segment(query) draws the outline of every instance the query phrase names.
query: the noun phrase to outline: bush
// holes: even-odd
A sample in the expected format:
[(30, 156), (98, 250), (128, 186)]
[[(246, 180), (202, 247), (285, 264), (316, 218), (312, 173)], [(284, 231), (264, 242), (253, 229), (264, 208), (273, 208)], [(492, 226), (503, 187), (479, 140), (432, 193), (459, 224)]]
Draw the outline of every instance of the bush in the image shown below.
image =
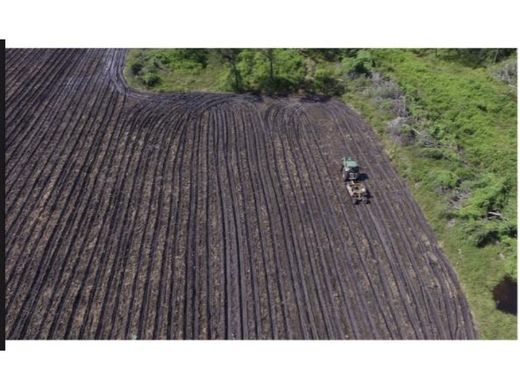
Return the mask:
[(422, 157), (429, 158), (435, 160), (449, 159), (451, 158), (444, 149), (440, 148), (434, 148), (428, 148), (420, 149), (418, 153)]
[(345, 90), (343, 86), (337, 77), (337, 74), (331, 70), (323, 68), (318, 68), (315, 73), (314, 80), (314, 91), (319, 94), (330, 96), (338, 96), (343, 94)]
[(370, 75), (375, 65), (375, 61), (370, 52), (366, 50), (358, 50), (353, 57), (345, 57), (342, 62), (344, 69), (349, 76)]
[(453, 172), (448, 170), (440, 169), (431, 169), (427, 176), (428, 185), (430, 189), (439, 192), (437, 193), (442, 193), (448, 190), (453, 189), (459, 184), (459, 179), (457, 175)]
[(285, 94), (296, 91), (304, 85), (305, 77), (305, 65), (302, 56), (294, 49), (268, 49), (273, 51), (268, 52), (264, 49), (246, 49), (241, 52), (238, 57), (237, 69), (239, 73), (243, 89), (248, 91), (259, 92), (270, 94)]
[(241, 80), (243, 88), (246, 90), (259, 92), (262, 88), (262, 83), (264, 79), (269, 78), (269, 66), (267, 60), (258, 50), (248, 49), (244, 50), (238, 55), (237, 70)]
[(506, 58), (507, 58), (516, 52), (516, 49), (501, 48), (463, 48), (461, 49), (443, 49), (439, 51), (442, 57), (444, 57), (446, 60), (459, 62), (461, 64), (472, 68), (483, 66), (487, 64), (493, 64)]
[(306, 74), (304, 59), (296, 49), (275, 49), (275, 72), (277, 77), (286, 81), (286, 82), (294, 91), (299, 89), (303, 84)]
[(242, 85), (239, 74), (235, 75), (231, 69), (227, 69), (224, 73), (219, 76), (218, 83), (219, 89), (229, 92), (242, 92)]
[(159, 76), (157, 74), (153, 73), (149, 73), (144, 76), (143, 77), (143, 83), (148, 87), (153, 87), (159, 84), (161, 80)]
[(507, 201), (510, 196), (510, 189), (506, 179), (497, 177), (493, 174), (489, 173), (482, 176), (480, 180), (472, 185), (472, 196), (469, 198), (460, 211), (460, 216), (464, 218), (470, 218), (475, 219), (485, 217), (488, 211), (493, 211), (500, 210), (505, 206)]
[(483, 219), (464, 224), (466, 233), (471, 237), (472, 237), (474, 245), (478, 247), (482, 247), (496, 242), (499, 240), (500, 236), (497, 224)]
[(199, 66), (203, 68), (207, 67), (208, 61), (208, 51), (204, 49), (176, 49), (173, 53), (173, 57), (177, 62), (182, 63), (188, 66), (192, 64), (196, 64), (197, 68)]
[(136, 62), (132, 64), (130, 68), (131, 70), (131, 72), (134, 76), (139, 74), (141, 70), (142, 70), (144, 66), (143, 64), (139, 62)]
[(498, 219), (491, 220), (486, 218), (482, 218), (472, 221), (468, 221), (463, 225), (465, 231), (473, 240), (474, 246), (481, 247), (491, 244), (501, 242), (505, 243), (505, 247), (516, 245), (516, 225), (517, 224)]
[[(313, 59), (319, 61), (324, 61), (328, 62), (339, 61), (344, 54), (345, 49), (301, 49), (300, 52), (305, 56)], [(345, 50), (350, 50), (349, 48)]]
[(208, 60), (208, 51), (204, 49), (148, 49), (141, 51), (137, 59), (141, 66), (138, 72), (144, 68), (165, 70), (169, 69), (174, 70), (188, 70), (194, 72), (199, 72), (207, 66)]

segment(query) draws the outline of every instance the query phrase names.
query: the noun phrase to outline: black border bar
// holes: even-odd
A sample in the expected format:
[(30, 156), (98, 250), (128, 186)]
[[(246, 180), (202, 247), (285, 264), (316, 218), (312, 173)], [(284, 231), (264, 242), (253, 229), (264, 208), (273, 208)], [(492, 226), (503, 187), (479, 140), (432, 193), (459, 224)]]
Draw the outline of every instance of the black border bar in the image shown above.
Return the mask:
[(5, 40), (1, 39), (0, 42), (0, 105), (0, 149), (2, 156), (0, 164), (1, 177), (0, 178), (1, 187), (0, 196), (0, 203), (1, 209), (0, 213), (1, 226), (0, 230), (1, 244), (1, 260), (2, 258), (0, 269), (0, 302), (1, 306), (0, 315), (0, 350), (5, 350), (5, 109), (6, 105), (5, 98)]

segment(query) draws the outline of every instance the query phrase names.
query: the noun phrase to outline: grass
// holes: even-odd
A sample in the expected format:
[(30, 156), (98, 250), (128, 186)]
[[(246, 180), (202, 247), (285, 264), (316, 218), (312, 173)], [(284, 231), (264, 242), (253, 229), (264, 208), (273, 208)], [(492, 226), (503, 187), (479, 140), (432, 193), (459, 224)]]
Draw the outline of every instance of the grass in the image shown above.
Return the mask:
[[(358, 110), (377, 132), (398, 171), (405, 177), (412, 192), (434, 230), (440, 243), (455, 269), (470, 304), (481, 338), (488, 339), (517, 339), (517, 317), (496, 309), (491, 290), (508, 273), (516, 279), (516, 186), (516, 91), (490, 76), (489, 68), (483, 67), (474, 69), (460, 64), (446, 61), (432, 54), (421, 56), (412, 51), (398, 50), (375, 50), (377, 70), (395, 80), (406, 96), (409, 114), (419, 126), (419, 130), (428, 133), (436, 143), (435, 152), (421, 144), (401, 145), (388, 133), (388, 124), (395, 116), (384, 101), (370, 98), (373, 85), (367, 77), (350, 80), (348, 92), (342, 97), (344, 101)], [(486, 232), (497, 231), (493, 238), (480, 246), (476, 245), (481, 230)], [(499, 221), (488, 220), (485, 212), (491, 209), (498, 209), (504, 218)], [(455, 205), (449, 201), (455, 193), (464, 193), (464, 200)], [(513, 231), (507, 232), (506, 225), (511, 225)]]
[[(516, 339), (517, 320), (516, 316), (504, 313), (496, 309), (491, 290), (505, 275), (504, 261), (499, 256), (504, 250), (501, 245), (490, 245), (480, 248), (469, 242), (462, 222), (457, 219), (448, 220), (445, 216), (446, 204), (446, 197), (432, 192), (424, 181), (413, 180), (413, 175), (405, 174), (409, 187), (422, 210), (435, 232), (441, 246), (455, 269), (469, 303), (478, 327), (480, 337), (484, 339)], [(389, 149), (394, 164), (400, 172), (420, 171), (429, 167), (428, 161), (424, 161), (416, 147), (400, 148)]]
[[(189, 61), (170, 61), (166, 64), (159, 60), (166, 50), (160, 49), (131, 49), (128, 54), (125, 66), (124, 73), (128, 83), (132, 88), (139, 90), (162, 92), (187, 92), (191, 91), (210, 92), (219, 92), (223, 90), (221, 80), (225, 77), (226, 71), (225, 66), (210, 52), (206, 66), (202, 67)], [(151, 75), (156, 75), (158, 79), (157, 83), (152, 85), (146, 85), (145, 79)], [(139, 74), (134, 74), (131, 69), (132, 65), (138, 63), (144, 66)]]

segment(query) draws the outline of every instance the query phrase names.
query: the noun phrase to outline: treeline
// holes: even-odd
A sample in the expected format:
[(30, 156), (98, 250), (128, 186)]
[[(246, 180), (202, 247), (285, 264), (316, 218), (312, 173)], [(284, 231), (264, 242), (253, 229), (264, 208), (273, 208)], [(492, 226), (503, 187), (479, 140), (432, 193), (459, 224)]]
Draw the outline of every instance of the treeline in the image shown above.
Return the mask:
[[(446, 60), (456, 61), (464, 65), (474, 67), (484, 66), (496, 63), (504, 59), (509, 57), (517, 51), (513, 48), (486, 48), (482, 49), (474, 48), (462, 48), (460, 49), (432, 49), (436, 54), (442, 57)], [(422, 49), (422, 52), (428, 52), (428, 49)]]
[[(348, 86), (348, 79), (359, 76), (369, 76), (377, 66), (376, 59), (381, 50), (373, 49), (148, 49), (140, 50), (138, 55), (131, 59), (130, 70), (131, 76), (135, 78), (147, 89), (154, 89), (161, 84), (163, 72), (181, 72), (193, 75), (202, 74), (210, 62), (216, 64), (220, 71), (213, 77), (218, 77), (219, 89), (234, 92), (249, 92), (272, 95), (285, 95), (298, 93), (334, 96), (342, 95)], [(472, 67), (484, 66), (496, 63), (514, 54), (516, 49), (411, 49), (418, 56), (433, 55), (447, 61), (453, 61)]]
[(335, 96), (343, 94), (345, 90), (344, 77), (354, 74), (368, 74), (373, 62), (370, 51), (357, 49), (160, 49), (141, 50), (131, 62), (130, 71), (145, 87), (152, 89), (161, 83), (161, 71), (176, 71), (200, 73), (211, 63), (217, 63), (223, 69), (219, 76), (219, 89), (235, 92), (249, 92), (273, 95), (285, 95), (299, 93)]
[[(377, 53), (382, 51), (375, 49), (268, 49), (144, 49), (131, 59), (130, 69), (131, 75), (146, 89), (155, 89), (160, 86), (165, 72), (176, 72), (193, 75), (203, 74), (210, 63), (215, 65), (219, 71), (206, 76), (218, 79), (218, 89), (233, 92), (251, 92), (271, 95), (306, 94), (317, 94), (331, 96), (341, 96), (348, 87), (348, 80), (360, 76), (369, 76), (377, 66)], [(517, 49), (411, 49), (418, 56), (433, 55), (447, 61), (453, 61), (472, 67), (484, 66), (496, 63), (512, 55)]]

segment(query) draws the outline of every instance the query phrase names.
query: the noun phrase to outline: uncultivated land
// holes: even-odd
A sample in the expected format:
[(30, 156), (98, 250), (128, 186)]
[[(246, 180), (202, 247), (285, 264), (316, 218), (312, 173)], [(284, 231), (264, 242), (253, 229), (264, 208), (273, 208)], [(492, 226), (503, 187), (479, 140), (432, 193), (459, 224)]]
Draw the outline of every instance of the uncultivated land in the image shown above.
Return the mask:
[[(354, 112), (340, 102), (298, 98), (275, 99), (227, 94), (145, 94), (129, 89), (122, 77), (125, 50), (7, 50), (6, 215), (7, 339), (464, 339), (477, 337), (468, 305), (454, 273), (403, 181), (398, 177), (372, 132)], [(352, 205), (340, 175), (340, 158), (351, 154), (362, 165), (372, 197), (370, 205)]]

